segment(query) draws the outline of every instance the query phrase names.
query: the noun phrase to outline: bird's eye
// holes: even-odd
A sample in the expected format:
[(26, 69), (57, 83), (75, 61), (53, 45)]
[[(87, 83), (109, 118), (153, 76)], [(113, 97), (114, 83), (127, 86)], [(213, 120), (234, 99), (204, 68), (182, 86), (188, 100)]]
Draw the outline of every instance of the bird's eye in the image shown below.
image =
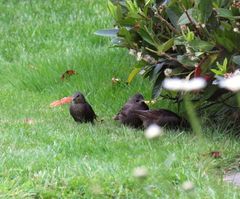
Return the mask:
[(137, 99), (136, 102), (139, 102), (141, 100)]

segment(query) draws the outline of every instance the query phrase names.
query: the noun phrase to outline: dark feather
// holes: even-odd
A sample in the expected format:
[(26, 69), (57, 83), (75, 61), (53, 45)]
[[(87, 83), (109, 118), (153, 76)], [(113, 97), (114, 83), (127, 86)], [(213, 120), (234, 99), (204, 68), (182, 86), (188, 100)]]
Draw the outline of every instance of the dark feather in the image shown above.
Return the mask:
[(152, 124), (158, 124), (156, 125), (172, 128), (179, 128), (183, 127), (185, 128), (189, 127), (187, 120), (179, 116), (175, 113), (169, 110), (165, 109), (160, 109), (156, 110), (134, 110), (133, 113), (139, 117), (142, 121), (145, 128), (146, 128)]
[(132, 126), (130, 127), (138, 128), (142, 127), (142, 120), (131, 111), (136, 110), (147, 110), (149, 109), (148, 105), (144, 102), (144, 96), (139, 93), (137, 93), (126, 102), (126, 103), (122, 108), (116, 115), (113, 120), (117, 120), (121, 123), (125, 125)]
[(79, 123), (85, 122), (89, 122), (94, 123), (94, 119), (96, 119), (96, 115), (91, 106), (86, 100), (84, 96), (84, 95), (79, 92), (77, 92), (73, 97), (72, 103), (70, 106), (69, 110), (71, 115), (76, 122), (81, 122)]

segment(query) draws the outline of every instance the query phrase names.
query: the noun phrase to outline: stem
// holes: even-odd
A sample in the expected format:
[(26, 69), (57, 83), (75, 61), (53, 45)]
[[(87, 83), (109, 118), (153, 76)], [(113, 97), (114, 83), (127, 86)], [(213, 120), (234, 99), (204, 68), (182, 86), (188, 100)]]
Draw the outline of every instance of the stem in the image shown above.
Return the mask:
[(167, 25), (167, 27), (177, 34), (179, 34), (178, 30), (175, 28), (165, 19), (159, 14), (157, 14), (157, 18), (161, 20), (161, 21)]
[(199, 121), (195, 110), (193, 105), (191, 101), (188, 93), (186, 93), (184, 97), (184, 103), (188, 116), (190, 124), (194, 132), (199, 138), (202, 138), (202, 129)]
[(182, 6), (187, 17), (191, 25), (192, 23), (193, 27), (199, 36), (201, 37), (201, 33), (200, 32), (196, 26), (196, 25), (192, 19), (191, 18), (186, 8), (182, 5)]
[(237, 99), (238, 108), (240, 108), (240, 92), (238, 92), (236, 93)]

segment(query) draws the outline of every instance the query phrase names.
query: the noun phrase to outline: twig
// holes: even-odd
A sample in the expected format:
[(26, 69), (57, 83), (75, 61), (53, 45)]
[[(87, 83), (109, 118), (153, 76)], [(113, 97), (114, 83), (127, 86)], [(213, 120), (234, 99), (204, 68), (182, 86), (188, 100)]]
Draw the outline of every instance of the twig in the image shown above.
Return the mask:
[(200, 36), (201, 36), (201, 32), (200, 34), (198, 27), (197, 29), (196, 25), (191, 18), (187, 10), (184, 6), (183, 4), (182, 7), (183, 8), (186, 15), (189, 21), (193, 26), (195, 30), (198, 34)]
[(160, 15), (158, 14), (156, 15), (157, 17), (158, 18), (167, 25), (169, 29), (170, 29), (177, 34), (179, 34), (179, 31), (175, 28), (165, 19)]

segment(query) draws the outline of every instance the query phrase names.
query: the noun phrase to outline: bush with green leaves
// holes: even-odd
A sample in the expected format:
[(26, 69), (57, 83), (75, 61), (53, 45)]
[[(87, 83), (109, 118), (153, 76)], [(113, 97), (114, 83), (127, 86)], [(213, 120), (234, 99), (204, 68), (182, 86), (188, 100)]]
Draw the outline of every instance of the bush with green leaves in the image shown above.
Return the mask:
[(190, 95), (195, 107), (199, 112), (211, 109), (211, 116), (215, 117), (223, 115), (223, 113), (229, 113), (237, 108), (236, 99), (236, 93), (218, 87), (219, 79), (227, 78), (237, 72), (240, 65), (240, 2), (236, 2), (232, 0), (112, 0), (108, 2), (109, 10), (115, 21), (115, 29), (101, 30), (95, 32), (100, 35), (112, 36), (112, 42), (113, 46), (127, 48), (130, 54), (136, 56), (136, 63), (128, 77), (128, 83), (131, 82), (136, 74), (140, 74), (150, 79), (153, 83), (152, 94), (152, 98), (162, 98), (172, 100), (181, 106), (185, 92), (168, 91), (162, 88), (162, 82), (166, 77), (173, 78), (190, 79), (196, 77), (202, 77), (207, 81), (207, 85), (203, 90), (196, 92), (192, 92)]

